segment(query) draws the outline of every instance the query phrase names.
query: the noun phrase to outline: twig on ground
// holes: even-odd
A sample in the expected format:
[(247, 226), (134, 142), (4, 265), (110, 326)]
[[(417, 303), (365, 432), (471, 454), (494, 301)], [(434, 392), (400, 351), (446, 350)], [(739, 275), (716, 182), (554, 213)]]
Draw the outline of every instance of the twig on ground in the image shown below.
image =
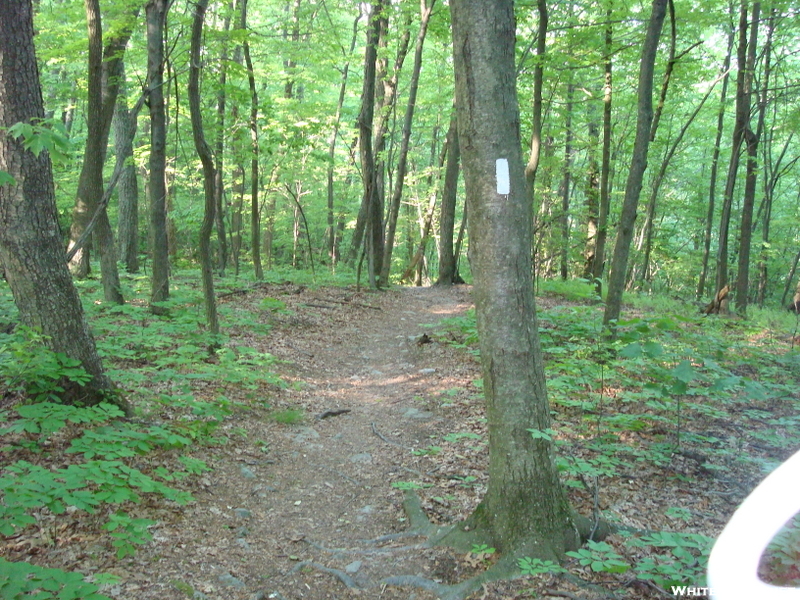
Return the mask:
[(351, 412), (351, 409), (334, 409), (332, 410), (327, 410), (323, 412), (316, 416), (316, 420), (322, 420), (331, 417), (339, 416), (347, 413)]
[(377, 430), (375, 423), (373, 422), (371, 425), (373, 433), (381, 439), (387, 443), (407, 450), (411, 450), (411, 448), (387, 438)]

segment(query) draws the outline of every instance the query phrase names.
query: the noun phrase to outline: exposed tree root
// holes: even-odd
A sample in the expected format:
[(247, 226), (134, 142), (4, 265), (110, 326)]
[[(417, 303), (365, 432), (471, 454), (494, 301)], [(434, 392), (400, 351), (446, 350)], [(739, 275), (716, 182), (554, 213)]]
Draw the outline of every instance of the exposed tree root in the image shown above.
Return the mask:
[(344, 585), (350, 589), (360, 590), (364, 588), (357, 583), (352, 577), (343, 571), (338, 569), (326, 567), (318, 563), (311, 561), (304, 561), (297, 564), (289, 573), (294, 573), (305, 567), (310, 567), (323, 572), (333, 575), (339, 579)]
[[(410, 527), (407, 531), (362, 541), (367, 545), (375, 545), (413, 537), (425, 538), (421, 543), (396, 547), (363, 549), (328, 548), (308, 540), (303, 540), (318, 550), (336, 555), (371, 555), (418, 550), (439, 545), (453, 546), (460, 550), (469, 549), (472, 543), (487, 542), (485, 534), (478, 530), (466, 531), (454, 526), (440, 527), (430, 522), (422, 507), (420, 499), (414, 491), (408, 490), (405, 494), (403, 505)], [(514, 579), (521, 576), (517, 558), (541, 551), (540, 545), (533, 542), (503, 556), (493, 565), (483, 572), (456, 584), (445, 584), (417, 575), (400, 575), (386, 577), (380, 580), (381, 586), (413, 587), (432, 592), (441, 600), (463, 600), (489, 582)], [(617, 529), (603, 522), (576, 516), (576, 524), (583, 539), (602, 539)], [(336, 576), (348, 589), (363, 590), (370, 585), (357, 583), (354, 578), (341, 570), (327, 567), (312, 561), (304, 561), (293, 567), (291, 574), (306, 566)], [(601, 596), (605, 598), (616, 598), (613, 594), (570, 574), (562, 574), (561, 578)], [(554, 592), (550, 594), (570, 598), (581, 598), (566, 592)]]

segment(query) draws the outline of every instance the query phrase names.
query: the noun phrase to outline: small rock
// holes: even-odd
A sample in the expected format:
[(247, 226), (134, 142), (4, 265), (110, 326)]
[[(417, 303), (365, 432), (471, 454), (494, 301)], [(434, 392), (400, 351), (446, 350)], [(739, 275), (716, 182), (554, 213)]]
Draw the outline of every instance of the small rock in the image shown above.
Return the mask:
[(436, 368), (424, 368), (419, 370), (420, 375), (421, 374), (426, 375), (432, 374), (436, 372)]
[(241, 538), (237, 538), (235, 541), (236, 544), (246, 551), (250, 551), (251, 547), (249, 543), (245, 540)]
[(357, 560), (352, 562), (345, 567), (345, 572), (349, 574), (354, 574), (358, 572), (362, 565), (362, 561)]
[(238, 589), (244, 589), (246, 586), (244, 582), (228, 573), (223, 573), (225, 574), (219, 576), (218, 579), (222, 584), (228, 587), (234, 587)]
[(358, 508), (358, 512), (365, 514), (371, 514), (375, 512), (375, 508), (371, 505), (365, 505), (365, 506), (359, 509)]
[(372, 464), (372, 455), (369, 453), (361, 453), (350, 456), (350, 461), (353, 463), (368, 464)]
[(240, 471), (241, 475), (245, 478), (250, 479), (255, 479), (256, 477), (255, 473), (248, 467), (246, 466), (241, 466)]
[(412, 407), (403, 412), (403, 417), (413, 419), (424, 420), (432, 418), (434, 414), (428, 411), (421, 411), (416, 408)]
[(234, 513), (237, 518), (246, 519), (252, 518), (252, 514), (250, 510), (243, 508), (236, 508), (238, 509), (234, 509)]
[(195, 600), (208, 600), (208, 596), (207, 596), (203, 593), (198, 591), (194, 591), (192, 595), (192, 599)]

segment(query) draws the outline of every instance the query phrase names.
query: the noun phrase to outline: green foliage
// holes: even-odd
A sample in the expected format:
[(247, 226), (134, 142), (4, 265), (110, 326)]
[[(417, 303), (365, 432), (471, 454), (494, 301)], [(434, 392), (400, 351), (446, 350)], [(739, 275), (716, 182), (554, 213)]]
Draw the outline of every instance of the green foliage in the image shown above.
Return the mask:
[(543, 574), (559, 574), (567, 571), (557, 563), (549, 560), (544, 561), (538, 558), (522, 557), (518, 559), (518, 565), (523, 575), (533, 576)]
[(68, 132), (60, 119), (43, 119), (33, 123), (18, 123), (8, 128), (8, 134), (15, 139), (22, 139), (23, 147), (38, 157), (44, 149), (49, 153), (54, 162), (65, 163), (69, 161), (73, 152), (73, 148)]
[(634, 571), (638, 579), (652, 581), (661, 588), (668, 589), (674, 585), (689, 585), (704, 586), (708, 555), (713, 544), (713, 539), (697, 534), (670, 532), (658, 532), (647, 535), (630, 537), (627, 541), (627, 545), (632, 548), (644, 549), (647, 553), (637, 559)]
[(68, 572), (58, 569), (45, 568), (25, 563), (10, 562), (0, 557), (0, 600), (112, 600), (107, 596), (97, 593), (99, 589), (97, 585), (85, 582), (82, 574)]
[(134, 545), (143, 545), (152, 539), (152, 535), (148, 532), (148, 527), (155, 525), (155, 521), (147, 519), (135, 518), (131, 518), (126, 512), (120, 511), (111, 515), (108, 522), (103, 528), (110, 532), (113, 539), (112, 544), (117, 550), (117, 557), (121, 559), (135, 554), (135, 549)]
[(405, 481), (399, 481), (391, 483), (391, 487), (402, 490), (414, 490), (423, 489), (427, 487), (432, 487), (428, 484), (420, 484), (415, 482)]
[(589, 566), (593, 572), (624, 573), (630, 569), (630, 564), (623, 560), (623, 557), (615, 552), (612, 546), (605, 542), (595, 542), (591, 540), (587, 542), (587, 547), (574, 551), (570, 551), (565, 554), (568, 556), (577, 559), (580, 566)]
[(439, 446), (431, 445), (424, 448), (412, 450), (412, 454), (416, 456), (434, 456), (442, 452), (442, 448)]
[(63, 383), (67, 381), (83, 385), (91, 379), (77, 360), (71, 359), (64, 354), (51, 351), (44, 345), (45, 337), (29, 328), (20, 325), (13, 334), (0, 334), (0, 380), (4, 380), (4, 385), (8, 391), (23, 394), (36, 402), (49, 400), (58, 402), (64, 390)]
[(270, 418), (277, 423), (288, 425), (294, 425), (303, 421), (304, 417), (304, 411), (300, 409), (286, 409), (284, 410), (276, 411), (270, 414)]
[(800, 582), (800, 516), (795, 516), (774, 538), (765, 551), (764, 556), (765, 565), (763, 578), (775, 585), (797, 587)]

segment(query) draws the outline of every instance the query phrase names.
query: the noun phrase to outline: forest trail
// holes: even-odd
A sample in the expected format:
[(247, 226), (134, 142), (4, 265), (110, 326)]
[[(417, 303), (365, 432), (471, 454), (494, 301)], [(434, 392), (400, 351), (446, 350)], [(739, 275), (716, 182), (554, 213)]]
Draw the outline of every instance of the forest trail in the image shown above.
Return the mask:
[[(290, 385), (265, 399), (270, 409), (237, 412), (226, 427), (231, 443), (195, 453), (213, 468), (194, 488), (195, 503), (154, 529), (154, 541), (136, 557), (137, 572), (124, 573), (118, 597), (142, 599), (175, 600), (188, 597), (227, 600), (384, 598), (390, 600), (424, 600), (436, 597), (427, 591), (381, 585), (382, 578), (395, 575), (418, 575), (447, 582), (463, 578), (458, 558), (441, 549), (422, 548), (420, 539), (404, 539), (377, 544), (363, 542), (408, 529), (402, 506), (403, 493), (391, 483), (435, 477), (449, 478), (462, 501), (441, 498), (441, 512), (471, 510), (480, 493), (485, 448), (475, 447), (474, 464), (461, 464), (457, 476), (424, 449), (441, 445), (442, 436), (480, 421), (480, 417), (461, 418), (476, 405), (475, 389), (467, 400), (465, 391), (479, 375), (478, 363), (465, 354), (427, 337), (428, 325), (463, 314), (470, 306), (469, 288), (403, 288), (375, 294), (358, 294), (335, 289), (310, 290), (293, 285), (261, 287), (229, 299), (232, 306), (274, 304), (281, 309), (261, 312), (272, 323), (272, 331), (261, 340), (251, 336), (241, 342), (271, 353), (282, 362), (275, 367)], [(275, 416), (297, 409), (303, 410), (303, 420), (295, 424), (276, 423)], [(456, 484), (465, 480), (476, 481), (470, 487)]]

